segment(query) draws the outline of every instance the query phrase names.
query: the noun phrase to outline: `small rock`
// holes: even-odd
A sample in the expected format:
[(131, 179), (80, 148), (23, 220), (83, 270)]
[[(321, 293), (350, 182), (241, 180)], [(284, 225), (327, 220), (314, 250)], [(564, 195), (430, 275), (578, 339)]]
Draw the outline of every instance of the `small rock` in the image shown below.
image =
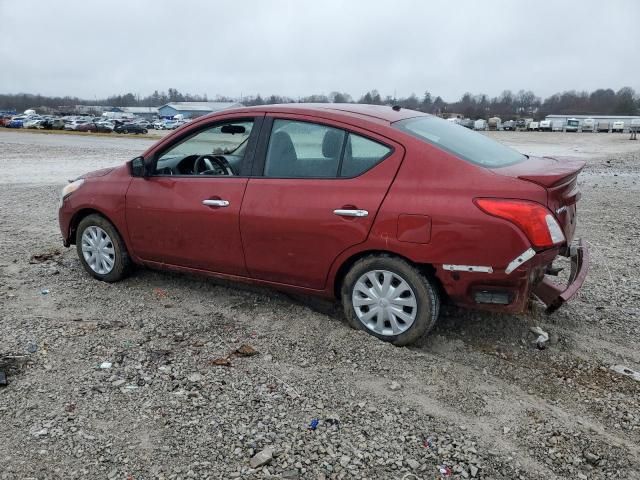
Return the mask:
[(115, 387), (120, 387), (126, 383), (126, 380), (122, 379), (118, 379), (120, 380), (116, 380), (111, 384)]
[(470, 465), (470, 473), (473, 478), (474, 478), (477, 476), (479, 469), (474, 465)]
[(593, 465), (597, 465), (600, 459), (600, 457), (593, 453), (587, 450), (586, 449), (583, 453), (584, 458), (586, 459), (589, 464)]
[(511, 430), (511, 428), (507, 426), (504, 426), (503, 429), (503, 434), (508, 434)]
[(350, 463), (351, 459), (349, 456), (345, 455), (343, 455), (340, 459), (340, 464), (344, 469)]
[(106, 362), (106, 361), (102, 363), (101, 363), (99, 367), (101, 369), (110, 369), (112, 367), (112, 363), (110, 362)]
[(419, 462), (414, 459), (407, 459), (406, 461), (408, 465), (411, 469), (416, 470), (418, 469), (420, 465)]
[(203, 376), (199, 373), (193, 373), (187, 376), (188, 381), (194, 383), (200, 382), (203, 380)]
[(389, 390), (394, 391), (399, 391), (402, 387), (403, 386), (399, 383), (395, 381), (392, 381), (389, 385)]
[(38, 428), (33, 428), (30, 430), (30, 434), (33, 436), (37, 437), (46, 436), (48, 433), (48, 429), (46, 428), (36, 429)]
[(271, 462), (273, 458), (273, 450), (270, 448), (266, 448), (252, 457), (250, 460), (250, 464), (251, 468), (258, 468)]

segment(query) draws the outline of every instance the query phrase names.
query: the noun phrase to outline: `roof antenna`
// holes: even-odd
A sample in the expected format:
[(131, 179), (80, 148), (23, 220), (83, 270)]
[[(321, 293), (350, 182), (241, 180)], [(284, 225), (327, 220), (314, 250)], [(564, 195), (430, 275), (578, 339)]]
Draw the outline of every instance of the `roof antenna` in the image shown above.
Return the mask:
[(400, 111), (401, 107), (400, 105), (393, 105), (392, 108), (392, 110), (397, 111), (395, 112)]

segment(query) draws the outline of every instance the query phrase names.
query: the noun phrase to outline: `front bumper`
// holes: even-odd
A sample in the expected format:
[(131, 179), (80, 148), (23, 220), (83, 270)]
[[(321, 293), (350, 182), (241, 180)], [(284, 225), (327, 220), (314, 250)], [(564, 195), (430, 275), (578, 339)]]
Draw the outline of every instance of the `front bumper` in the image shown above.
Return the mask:
[(553, 282), (546, 276), (534, 287), (533, 294), (547, 306), (547, 313), (552, 313), (574, 296), (581, 287), (588, 273), (589, 261), (589, 253), (587, 248), (582, 239), (578, 239), (568, 247), (560, 254), (569, 258), (571, 262), (571, 269), (568, 284), (563, 287)]

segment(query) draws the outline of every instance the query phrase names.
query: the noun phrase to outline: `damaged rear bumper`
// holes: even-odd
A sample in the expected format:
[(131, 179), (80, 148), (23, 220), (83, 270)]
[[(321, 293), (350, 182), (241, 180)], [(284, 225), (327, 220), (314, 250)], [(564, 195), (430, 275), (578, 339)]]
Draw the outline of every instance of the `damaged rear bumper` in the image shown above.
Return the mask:
[(589, 254), (588, 249), (581, 239), (577, 239), (560, 254), (569, 258), (571, 263), (571, 270), (567, 286), (561, 286), (554, 283), (547, 275), (533, 288), (533, 294), (547, 306), (547, 313), (552, 313), (574, 296), (581, 287), (588, 273), (589, 259)]

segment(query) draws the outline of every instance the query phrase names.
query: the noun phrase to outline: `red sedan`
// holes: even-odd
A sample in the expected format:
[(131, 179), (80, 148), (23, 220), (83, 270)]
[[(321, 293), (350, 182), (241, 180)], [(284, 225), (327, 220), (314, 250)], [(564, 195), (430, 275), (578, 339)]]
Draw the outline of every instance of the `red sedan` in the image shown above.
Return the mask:
[[(108, 283), (123, 279), (133, 264), (253, 282), (285, 290), (340, 299), (349, 323), (395, 345), (407, 345), (432, 329), (442, 301), (463, 306), (522, 313), (534, 294), (553, 311), (575, 294), (586, 277), (588, 258), (586, 247), (573, 238), (576, 225), (577, 177), (585, 163), (528, 157), (471, 130), (426, 114), (396, 107), (340, 104), (296, 104), (232, 109), (203, 117), (185, 125), (121, 167), (88, 173), (65, 187), (59, 217), (65, 247), (74, 244), (86, 272)], [(552, 265), (558, 255), (572, 259), (568, 285), (560, 287), (549, 278), (559, 270)]]

